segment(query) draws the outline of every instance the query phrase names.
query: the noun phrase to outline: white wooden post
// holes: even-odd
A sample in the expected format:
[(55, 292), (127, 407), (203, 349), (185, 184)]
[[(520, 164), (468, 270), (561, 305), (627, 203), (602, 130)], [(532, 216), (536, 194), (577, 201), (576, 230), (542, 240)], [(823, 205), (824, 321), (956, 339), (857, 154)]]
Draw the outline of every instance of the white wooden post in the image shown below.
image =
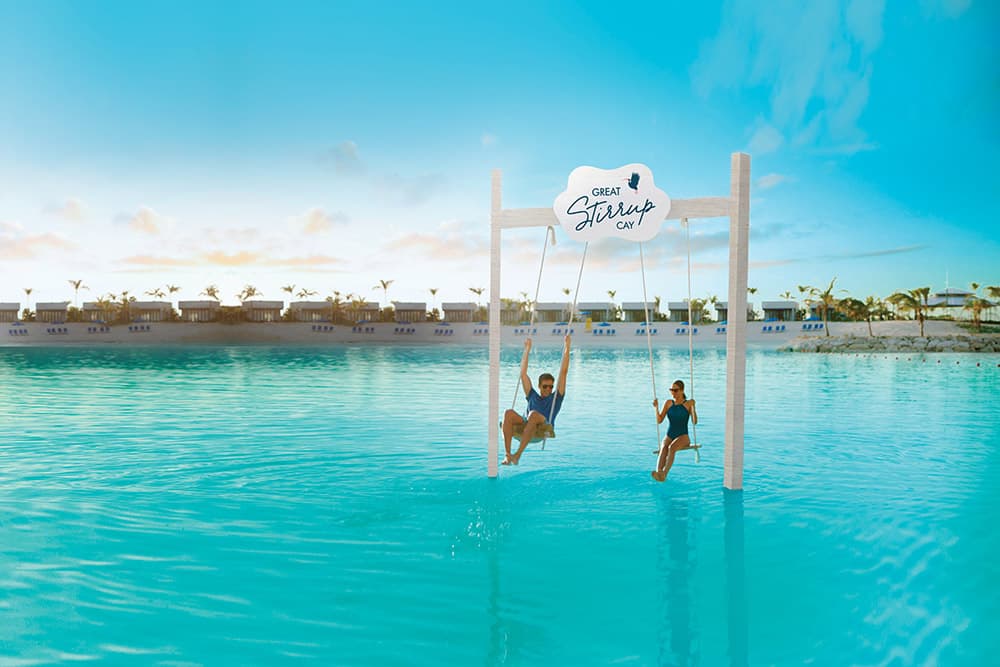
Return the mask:
[(730, 242), (727, 335), (727, 372), (724, 451), (724, 487), (732, 490), (743, 489), (746, 347), (749, 220), (750, 170), (750, 155), (735, 152), (731, 158)]
[(500, 345), (501, 341), (500, 300), (501, 278), (501, 226), (498, 218), (501, 210), (502, 192), (502, 175), (500, 170), (493, 170), (491, 181), (491, 221), (490, 228), (491, 250), (490, 277), (489, 335), (489, 400), (488, 477), (494, 478), (498, 475), (499, 398)]

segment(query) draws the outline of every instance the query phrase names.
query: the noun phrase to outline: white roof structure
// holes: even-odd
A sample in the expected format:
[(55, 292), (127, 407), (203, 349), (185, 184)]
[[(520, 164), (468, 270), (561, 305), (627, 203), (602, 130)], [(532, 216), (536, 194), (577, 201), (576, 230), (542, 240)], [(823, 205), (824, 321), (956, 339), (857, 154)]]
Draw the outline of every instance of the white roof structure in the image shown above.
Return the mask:
[(172, 304), (169, 302), (155, 301), (136, 301), (129, 304), (130, 309), (135, 310), (148, 310), (153, 311), (157, 310), (162, 311), (172, 309)]
[(35, 311), (64, 311), (68, 308), (69, 302), (41, 302), (36, 304)]
[[(621, 306), (623, 310), (634, 311), (643, 311), (645, 307), (643, 302), (623, 302)], [(656, 308), (656, 301), (649, 301), (646, 305), (651, 312)]]
[(294, 311), (302, 310), (303, 311), (324, 311), (329, 310), (332, 306), (332, 302), (320, 301), (299, 301), (290, 303), (289, 308)]
[(396, 311), (426, 311), (427, 306), (425, 302), (401, 302), (393, 301), (392, 303)]
[(767, 310), (794, 310), (798, 308), (798, 303), (794, 301), (766, 301), (761, 304), (762, 309)]
[(470, 302), (446, 302), (441, 305), (442, 310), (455, 311), (475, 311), (478, 307), (476, 303)]
[(7, 302), (3, 303), (0, 303), (0, 311), (18, 311), (20, 304), (11, 302)]
[(609, 302), (582, 302), (577, 304), (577, 311), (603, 311), (610, 310), (613, 305)]
[(931, 307), (964, 307), (967, 298), (974, 295), (973, 293), (955, 288), (948, 288), (940, 292), (935, 293), (928, 298), (927, 305)]
[(199, 309), (215, 309), (220, 307), (220, 302), (213, 300), (198, 300), (196, 301), (178, 301), (178, 307), (183, 310), (186, 309), (192, 310)]
[(244, 301), (241, 305), (243, 309), (270, 310), (284, 308), (284, 301), (271, 301), (257, 300), (255, 301)]
[(572, 303), (562, 302), (539, 302), (535, 307), (535, 311), (551, 311), (560, 312), (570, 307)]

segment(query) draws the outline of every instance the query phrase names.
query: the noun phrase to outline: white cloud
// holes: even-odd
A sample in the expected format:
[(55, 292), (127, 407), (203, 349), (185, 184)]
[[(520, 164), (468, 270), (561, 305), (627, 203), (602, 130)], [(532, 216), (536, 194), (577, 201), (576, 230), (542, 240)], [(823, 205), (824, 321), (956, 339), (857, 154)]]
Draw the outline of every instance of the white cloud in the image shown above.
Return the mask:
[(781, 183), (789, 180), (788, 176), (776, 173), (772, 173), (763, 176), (757, 180), (757, 184), (760, 189), (769, 189)]
[(870, 143), (858, 124), (868, 101), (870, 82), (873, 75), (871, 56), (882, 43), (884, 3), (878, 0), (855, 0), (845, 7), (835, 2), (785, 3), (782, 12), (753, 0), (734, 0), (725, 6), (718, 35), (703, 44), (697, 60), (690, 69), (692, 85), (700, 95), (707, 97), (716, 89), (764, 89), (770, 96), (764, 123), (759, 122), (750, 146), (757, 154), (779, 149), (779, 136), (794, 136), (793, 146), (828, 148), (841, 145), (861, 145)]
[(43, 209), (46, 214), (74, 222), (79, 222), (85, 219), (86, 215), (86, 206), (80, 199), (74, 198), (70, 198), (59, 204), (52, 204)]
[(321, 161), (328, 164), (332, 165), (334, 170), (338, 175), (348, 177), (357, 177), (362, 175), (368, 170), (361, 158), (358, 146), (354, 141), (348, 140), (342, 142), (322, 155)]
[(776, 128), (763, 122), (756, 130), (750, 140), (748, 149), (751, 153), (756, 155), (760, 155), (774, 152), (781, 146), (784, 140), (780, 132)]
[(319, 207), (314, 207), (309, 209), (299, 216), (292, 219), (292, 225), (302, 230), (303, 234), (312, 235), (330, 232), (337, 224), (346, 224), (351, 219), (345, 213), (337, 212), (331, 214)]
[(172, 220), (158, 213), (148, 206), (140, 206), (138, 210), (133, 214), (122, 214), (116, 217), (115, 222), (126, 225), (132, 230), (136, 232), (155, 236), (159, 234), (172, 224)]

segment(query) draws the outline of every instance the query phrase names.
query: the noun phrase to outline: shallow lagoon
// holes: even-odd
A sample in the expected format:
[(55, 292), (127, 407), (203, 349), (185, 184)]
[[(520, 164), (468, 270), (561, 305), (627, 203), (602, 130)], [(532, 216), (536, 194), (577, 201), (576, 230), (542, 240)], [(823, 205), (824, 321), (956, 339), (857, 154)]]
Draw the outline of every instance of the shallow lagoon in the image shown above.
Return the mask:
[[(486, 480), (486, 349), (469, 347), (224, 348), (0, 349), (0, 407), (5, 431), (0, 456), (0, 661), (183, 664), (318, 662), (341, 665), (446, 664), (984, 664), (1000, 650), (1000, 576), (993, 565), (1000, 543), (992, 513), (997, 504), (1000, 359), (995, 355), (833, 356), (751, 351), (748, 361), (745, 491), (735, 494), (721, 489), (725, 359), (720, 351), (695, 352), (702, 461), (682, 453), (666, 485), (649, 480), (656, 440), (646, 352), (581, 349), (575, 353), (557, 440), (525, 454), (519, 467)], [(663, 351), (657, 357), (658, 387), (687, 376), (687, 354)], [(503, 407), (516, 395), (517, 349), (504, 350)], [(531, 373), (557, 368), (559, 349), (538, 350)]]

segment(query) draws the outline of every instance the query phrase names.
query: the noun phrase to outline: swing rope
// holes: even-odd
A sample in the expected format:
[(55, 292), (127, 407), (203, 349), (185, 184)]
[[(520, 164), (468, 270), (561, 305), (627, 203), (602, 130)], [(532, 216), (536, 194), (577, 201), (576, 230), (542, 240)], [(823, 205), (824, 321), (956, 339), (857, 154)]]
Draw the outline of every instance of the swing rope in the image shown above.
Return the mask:
[[(539, 294), (541, 281), (544, 267), (546, 252), (551, 236), (551, 244), (555, 246), (556, 242), (555, 232), (553, 226), (548, 226), (545, 232), (539, 270), (536, 285), (534, 300), (531, 304), (531, 308), (529, 326), (529, 336), (531, 330), (534, 326), (537, 302)], [(517, 397), (517, 386), (521, 384), (518, 376), (512, 401), (511, 407), (512, 411), (516, 405)]]
[[(694, 386), (693, 359), (693, 323), (691, 285), (691, 256), (690, 225), (687, 218), (683, 218), (682, 223), (686, 230), (687, 260), (687, 281), (688, 303), (688, 331), (689, 353), (689, 384), (692, 401), (695, 395)], [(692, 419), (691, 427), (692, 431), (691, 436), (691, 447), (695, 450), (696, 463), (700, 462), (700, 446), (697, 439), (696, 425)]]
[[(639, 242), (640, 256), (640, 265), (642, 278), (643, 296), (643, 300), (647, 345), (652, 385), (652, 390), (654, 401), (657, 401), (657, 396), (653, 355), (651, 343), (651, 335), (650, 331), (651, 325), (648, 302), (644, 264), (643, 242)], [(658, 407), (653, 407), (657, 414), (656, 424), (657, 438), (657, 453), (661, 444), (661, 440)]]
[[(529, 324), (529, 330), (534, 328), (536, 310), (545, 260), (546, 251), (551, 237), (551, 245), (556, 245), (556, 238), (553, 226), (548, 226), (545, 233), (534, 299), (532, 303)], [(568, 322), (571, 325), (574, 318), (578, 301), (580, 287), (589, 241), (584, 247), (576, 288)], [(553, 387), (553, 396), (547, 427), (542, 432), (541, 447), (543, 451), (550, 431), (555, 438), (554, 430), (551, 425), (554, 417), (556, 402), (558, 398), (558, 387)], [(511, 406), (512, 411), (515, 407), (517, 400), (517, 386), (521, 381), (519, 376), (516, 384)]]

